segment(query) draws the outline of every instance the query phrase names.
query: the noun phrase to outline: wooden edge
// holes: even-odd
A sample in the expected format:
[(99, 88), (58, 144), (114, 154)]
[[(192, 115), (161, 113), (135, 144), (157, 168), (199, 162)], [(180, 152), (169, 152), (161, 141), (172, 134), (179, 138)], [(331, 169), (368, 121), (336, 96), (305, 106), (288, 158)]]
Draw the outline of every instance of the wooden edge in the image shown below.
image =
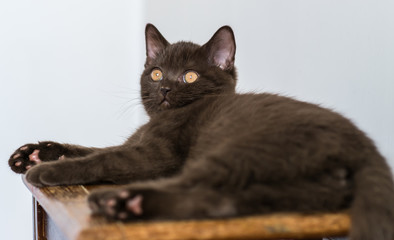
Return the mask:
[(46, 214), (42, 207), (35, 198), (36, 197), (32, 197), (33, 207), (33, 239), (36, 240), (44, 239), (46, 238), (45, 233), (46, 235), (46, 229), (45, 231), (46, 225)]
[[(346, 236), (350, 225), (350, 217), (345, 213), (337, 213), (333, 214), (300, 215), (294, 214), (280, 214), (239, 218), (224, 220), (184, 221), (123, 224), (119, 227), (121, 231), (118, 236), (111, 236), (111, 239), (129, 239), (146, 240), (150, 239), (165, 240), (187, 240), (191, 239), (200, 240), (227, 239), (277, 239), (286, 238), (299, 239), (304, 238), (335, 237)], [(112, 233), (114, 225), (109, 225), (96, 228), (84, 229), (78, 239), (105, 239), (105, 232)]]
[[(45, 211), (49, 215), (56, 225), (68, 239), (76, 239), (84, 229), (88, 227), (89, 222), (88, 219), (81, 219), (81, 217), (85, 217), (90, 215), (88, 213), (84, 214), (79, 214), (74, 212), (70, 212), (69, 208), (65, 208), (65, 203), (68, 201), (63, 198), (61, 200), (56, 198), (57, 193), (67, 193), (67, 191), (74, 194), (74, 192), (79, 192), (78, 199), (79, 201), (75, 203), (80, 204), (81, 197), (85, 196), (85, 197), (89, 194), (82, 185), (41, 188), (35, 187), (26, 181), (25, 177), (23, 174), (22, 179), (27, 188), (29, 189), (34, 197)], [(47, 196), (53, 193), (54, 197), (49, 197)], [(69, 205), (73, 204), (73, 203), (71, 198)], [(88, 210), (87, 205), (83, 210)], [(75, 209), (75, 211), (79, 211), (81, 209)], [(118, 228), (117, 231), (121, 231)]]

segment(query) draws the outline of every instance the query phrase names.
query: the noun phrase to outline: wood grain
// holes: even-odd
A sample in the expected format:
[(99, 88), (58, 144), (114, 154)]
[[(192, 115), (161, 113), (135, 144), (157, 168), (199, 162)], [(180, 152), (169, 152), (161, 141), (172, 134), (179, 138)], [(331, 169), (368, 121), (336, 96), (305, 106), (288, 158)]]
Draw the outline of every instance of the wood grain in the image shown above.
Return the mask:
[(68, 239), (91, 240), (114, 240), (121, 239), (150, 240), (183, 240), (194, 239), (199, 240), (228, 239), (281, 239), (285, 238), (296, 239), (305, 239), (340, 236), (346, 235), (350, 226), (349, 216), (345, 213), (328, 213), (312, 215), (286, 214), (280, 214), (266, 215), (220, 220), (186, 221), (171, 221), (135, 223), (109, 222), (98, 216), (92, 216), (86, 200), (90, 191), (104, 186), (81, 186), (83, 185), (37, 188), (32, 186), (24, 180), (25, 184), (42, 207)]

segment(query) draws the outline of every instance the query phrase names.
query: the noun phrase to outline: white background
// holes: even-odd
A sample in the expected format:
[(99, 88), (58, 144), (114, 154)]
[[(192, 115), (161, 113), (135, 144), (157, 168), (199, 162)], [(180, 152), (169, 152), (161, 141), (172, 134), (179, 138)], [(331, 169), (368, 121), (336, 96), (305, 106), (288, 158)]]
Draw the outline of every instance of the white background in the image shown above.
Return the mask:
[(147, 119), (139, 102), (139, 76), (143, 66), (145, 50), (143, 30), (147, 22), (154, 23), (169, 41), (188, 40), (204, 44), (221, 25), (231, 25), (235, 31), (237, 43), (236, 65), (239, 71), (238, 91), (266, 91), (284, 94), (335, 109), (350, 118), (372, 138), (390, 163), (394, 167), (394, 16), (394, 1), (371, 1), (333, 1), (287, 1), (275, 0), (269, 1), (201, 0), (195, 1), (173, 0), (162, 1), (158, 0), (110, 1), (97, 0), (81, 1), (42, 1), (15, 0), (0, 2), (0, 155), (3, 162), (0, 166), (1, 182), (0, 213), (0, 239), (30, 239), (32, 235), (31, 208), (31, 195), (23, 185), (19, 176), (11, 172), (7, 164), (8, 157), (16, 148), (25, 143), (41, 140), (52, 140), (92, 146), (106, 146), (119, 144), (137, 127)]

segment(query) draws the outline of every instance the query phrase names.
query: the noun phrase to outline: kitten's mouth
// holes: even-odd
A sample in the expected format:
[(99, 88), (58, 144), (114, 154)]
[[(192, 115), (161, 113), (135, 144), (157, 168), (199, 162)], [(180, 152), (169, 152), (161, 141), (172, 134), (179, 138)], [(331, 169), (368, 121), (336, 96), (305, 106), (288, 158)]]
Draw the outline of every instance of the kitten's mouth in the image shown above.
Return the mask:
[(170, 104), (166, 98), (163, 98), (163, 99), (160, 103), (159, 105), (163, 108), (168, 109), (166, 108), (170, 108)]

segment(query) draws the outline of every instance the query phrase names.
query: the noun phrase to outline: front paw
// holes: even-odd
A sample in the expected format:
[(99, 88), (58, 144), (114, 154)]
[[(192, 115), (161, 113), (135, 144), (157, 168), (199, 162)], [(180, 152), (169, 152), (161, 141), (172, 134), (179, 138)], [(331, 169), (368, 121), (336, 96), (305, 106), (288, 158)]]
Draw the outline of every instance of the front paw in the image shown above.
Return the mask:
[(50, 186), (59, 185), (58, 179), (57, 179), (61, 173), (61, 171), (56, 171), (56, 168), (50, 163), (44, 163), (30, 169), (27, 171), (26, 176), (26, 180), (33, 185), (37, 187)]
[(27, 144), (21, 147), (14, 152), (11, 156), (8, 162), (12, 170), (17, 173), (24, 173), (31, 168), (31, 167), (40, 163), (43, 161), (50, 161), (57, 160), (63, 155), (64, 149), (61, 144), (53, 142), (40, 142), (37, 144)]
[(136, 191), (131, 191), (127, 189), (110, 189), (106, 190), (101, 190), (94, 192), (89, 196), (88, 201), (90, 207), (94, 214), (104, 215), (108, 220), (119, 220), (124, 221), (133, 220), (144, 217), (144, 211), (143, 207), (144, 195)]

